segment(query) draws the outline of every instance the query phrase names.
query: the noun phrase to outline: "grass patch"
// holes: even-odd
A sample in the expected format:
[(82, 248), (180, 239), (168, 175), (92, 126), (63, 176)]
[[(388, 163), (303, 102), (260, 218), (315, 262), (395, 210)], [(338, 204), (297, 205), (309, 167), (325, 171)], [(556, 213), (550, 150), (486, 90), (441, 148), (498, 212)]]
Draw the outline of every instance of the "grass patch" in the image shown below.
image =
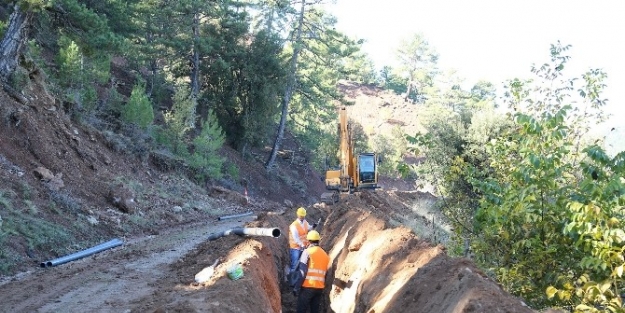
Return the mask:
[(45, 250), (46, 247), (52, 247), (50, 251), (55, 251), (60, 252), (58, 247), (65, 247), (71, 242), (72, 236), (63, 226), (43, 220), (34, 218), (21, 212), (13, 211), (4, 219), (3, 231), (10, 235), (21, 236), (25, 238), (29, 248), (39, 250)]
[(130, 189), (136, 194), (140, 194), (144, 193), (145, 188), (141, 182), (134, 180), (124, 176), (119, 176), (114, 179), (115, 183), (120, 183), (126, 186)]
[(67, 247), (71, 246), (74, 237), (71, 232), (60, 225), (32, 217), (27, 213), (16, 210), (12, 210), (3, 214), (3, 225), (0, 231), (0, 273), (7, 274), (14, 269), (16, 265), (25, 261), (24, 257), (14, 251), (13, 252), (7, 244), (9, 242), (24, 242), (29, 249), (42, 252), (47, 255), (52, 254), (59, 255), (67, 251)]
[(24, 204), (27, 209), (27, 212), (31, 215), (37, 215), (39, 212), (39, 210), (36, 205), (29, 200), (24, 200)]
[(26, 182), (22, 181), (19, 184), (19, 190), (21, 193), (21, 198), (24, 200), (32, 200), (32, 189), (30, 185)]
[(0, 191), (0, 208), (3, 208), (7, 210), (11, 210), (12, 209), (12, 205), (11, 196), (13, 193), (9, 191)]
[(128, 221), (129, 223), (142, 228), (149, 226), (151, 224), (149, 220), (143, 216), (142, 216), (138, 214), (133, 214), (128, 217)]
[(0, 273), (5, 274), (9, 273), (13, 268), (15, 264), (19, 261), (16, 254), (7, 251), (5, 242), (7, 237), (6, 234), (0, 231)]

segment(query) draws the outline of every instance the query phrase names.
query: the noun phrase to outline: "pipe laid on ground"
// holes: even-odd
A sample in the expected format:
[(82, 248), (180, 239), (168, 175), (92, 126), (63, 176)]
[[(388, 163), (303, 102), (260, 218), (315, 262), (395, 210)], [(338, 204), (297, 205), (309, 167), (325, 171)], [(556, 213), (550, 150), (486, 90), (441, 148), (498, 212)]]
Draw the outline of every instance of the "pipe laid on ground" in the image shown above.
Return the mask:
[(251, 211), (246, 213), (233, 215), (219, 217), (218, 220), (220, 221), (222, 220), (236, 218), (248, 216), (254, 214)]
[(219, 233), (211, 234), (208, 238), (209, 241), (215, 240), (222, 237), (232, 234), (240, 235), (240, 236), (244, 235), (257, 236), (265, 236), (277, 238), (281, 236), (281, 231), (277, 228), (244, 228), (238, 227), (236, 228), (230, 229)]
[(40, 263), (40, 267), (52, 267), (82, 258), (99, 252), (119, 246), (123, 244), (123, 241), (119, 239), (114, 239), (107, 242), (101, 244), (82, 251), (77, 252), (72, 254), (48, 261)]

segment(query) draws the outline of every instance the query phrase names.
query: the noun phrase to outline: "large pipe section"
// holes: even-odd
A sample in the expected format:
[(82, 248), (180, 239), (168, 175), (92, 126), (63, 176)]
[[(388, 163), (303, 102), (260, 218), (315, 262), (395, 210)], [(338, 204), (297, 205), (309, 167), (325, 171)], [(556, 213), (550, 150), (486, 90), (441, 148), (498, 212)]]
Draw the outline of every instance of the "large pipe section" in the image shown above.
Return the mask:
[(226, 220), (226, 219), (230, 219), (242, 217), (249, 216), (253, 214), (254, 213), (250, 211), (250, 212), (240, 214), (224, 216), (218, 218), (219, 221)]
[(119, 246), (123, 244), (123, 241), (119, 239), (114, 239), (107, 242), (101, 244), (82, 251), (77, 252), (72, 254), (48, 261), (40, 263), (40, 267), (52, 267), (92, 255), (99, 252)]
[(241, 236), (245, 235), (254, 236), (265, 236), (277, 238), (281, 236), (281, 231), (277, 228), (243, 228), (239, 227), (231, 229), (218, 233), (211, 234), (208, 238), (209, 241), (215, 240), (222, 237), (229, 235), (234, 234)]

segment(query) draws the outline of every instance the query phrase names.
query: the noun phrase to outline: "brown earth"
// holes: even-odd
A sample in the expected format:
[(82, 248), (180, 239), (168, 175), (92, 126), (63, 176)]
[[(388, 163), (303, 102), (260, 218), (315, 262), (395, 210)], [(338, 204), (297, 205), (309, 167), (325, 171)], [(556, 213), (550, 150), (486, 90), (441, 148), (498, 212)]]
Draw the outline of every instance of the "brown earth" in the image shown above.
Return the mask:
[[(105, 130), (76, 123), (65, 114), (61, 105), (50, 102), (38, 85), (32, 87), (29, 104), (20, 104), (0, 90), (0, 215), (4, 224), (0, 224), (0, 257), (4, 263), (0, 285), (0, 312), (294, 312), (295, 299), (285, 281), (284, 268), (289, 264), (286, 234), (295, 207), (307, 206), (310, 221), (321, 219), (322, 246), (331, 255), (332, 265), (324, 295), (323, 312), (533, 312), (518, 299), (508, 294), (467, 259), (450, 257), (443, 246), (433, 244), (440, 241), (440, 231), (417, 206), (431, 200), (431, 195), (413, 190), (413, 183), (387, 179), (383, 180), (384, 190), (344, 196), (339, 204), (332, 206), (316, 203), (324, 189), (318, 174), (305, 163), (307, 156), (288, 139), (276, 170), (268, 174), (261, 166), (269, 151), (255, 151), (245, 160), (235, 151), (224, 147), (222, 154), (239, 167), (240, 179), (227, 179), (205, 186), (198, 186), (181, 174), (179, 166), (162, 153), (143, 151), (135, 138), (117, 136)], [(122, 246), (54, 267), (39, 267), (41, 262), (84, 249), (112, 238), (122, 238)], [(372, 87), (349, 86), (355, 96), (371, 93), (378, 98), (368, 106), (389, 108), (388, 122), (396, 123), (403, 114), (392, 110), (397, 100)], [(238, 226), (280, 229), (281, 237), (226, 235), (210, 242), (207, 237)], [(199, 284), (194, 281), (194, 275), (217, 260), (221, 259), (210, 281)], [(238, 280), (229, 279), (225, 269), (234, 264), (241, 264), (245, 276)], [(420, 237), (400, 223), (408, 221), (432, 231)], [(250, 212), (255, 215), (221, 221), (216, 217)]]

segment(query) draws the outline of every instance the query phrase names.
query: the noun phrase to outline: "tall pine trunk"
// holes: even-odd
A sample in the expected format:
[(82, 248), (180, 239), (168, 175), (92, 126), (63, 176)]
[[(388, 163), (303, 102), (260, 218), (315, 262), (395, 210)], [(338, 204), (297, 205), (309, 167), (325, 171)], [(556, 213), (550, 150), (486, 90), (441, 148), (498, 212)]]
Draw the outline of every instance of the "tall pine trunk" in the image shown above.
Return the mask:
[(28, 12), (23, 12), (17, 4), (15, 4), (13, 13), (10, 15), (8, 27), (0, 45), (0, 79), (5, 83), (15, 70), (17, 66), (20, 53), (27, 40), (27, 31), (32, 13)]
[(192, 59), (192, 63), (191, 76), (190, 78), (191, 82), (191, 96), (194, 100), (192, 101), (197, 101), (198, 96), (199, 92), (199, 77), (200, 59), (199, 46), (200, 36), (199, 32), (200, 24), (200, 20), (199, 13), (196, 12), (193, 17), (193, 24), (192, 28), (193, 36)]
[(288, 114), (288, 110), (291, 98), (296, 88), (297, 76), (296, 72), (299, 53), (301, 52), (301, 38), (304, 19), (306, 0), (301, 0), (301, 6), (294, 44), (294, 48), (292, 57), (290, 61), (289, 77), (287, 83), (283, 100), (282, 105), (281, 115), (278, 132), (268, 160), (265, 165), (266, 169), (272, 168), (275, 162), (276, 156), (280, 148), (286, 126), (286, 121)]

